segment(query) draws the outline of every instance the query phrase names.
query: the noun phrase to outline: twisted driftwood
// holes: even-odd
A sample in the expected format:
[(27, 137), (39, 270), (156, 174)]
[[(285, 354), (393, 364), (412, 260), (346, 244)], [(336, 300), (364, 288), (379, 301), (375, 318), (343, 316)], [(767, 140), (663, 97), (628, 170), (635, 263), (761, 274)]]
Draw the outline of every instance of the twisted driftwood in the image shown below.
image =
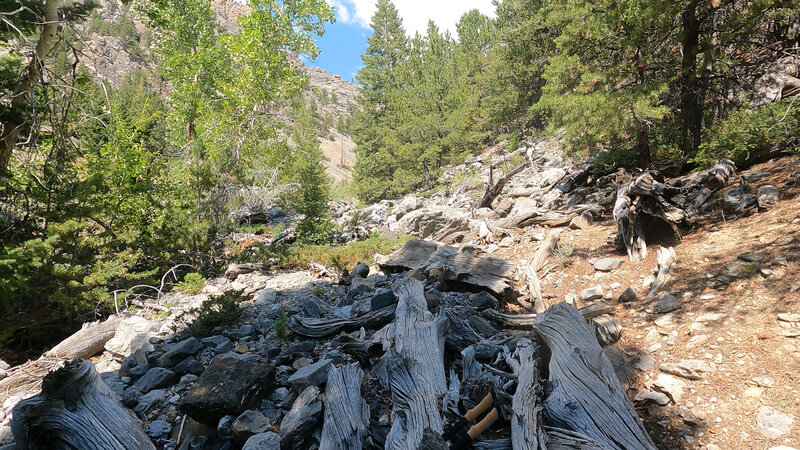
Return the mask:
[(593, 439), (606, 449), (656, 449), (625, 394), (610, 362), (603, 352), (590, 328), (576, 309), (565, 302), (552, 307), (536, 318), (534, 328), (550, 350), (549, 376), (554, 388), (543, 403), (545, 418), (557, 427), (575, 431)]
[(105, 384), (89, 361), (79, 359), (69, 363), (64, 367), (47, 375), (42, 382), (42, 391), (39, 395), (20, 401), (14, 409), (11, 425), (15, 437), (17, 448), (38, 449), (65, 448), (87, 450), (106, 450), (155, 449), (133, 412), (123, 406), (112, 391)]
[(330, 450), (334, 449), (349, 450), (359, 450), (363, 448), (363, 441), (368, 435), (367, 427), (369, 423), (370, 416), (369, 407), (361, 394), (361, 384), (364, 373), (355, 363), (341, 367), (333, 366), (329, 367), (325, 396), (324, 424), (320, 441), (320, 450)]

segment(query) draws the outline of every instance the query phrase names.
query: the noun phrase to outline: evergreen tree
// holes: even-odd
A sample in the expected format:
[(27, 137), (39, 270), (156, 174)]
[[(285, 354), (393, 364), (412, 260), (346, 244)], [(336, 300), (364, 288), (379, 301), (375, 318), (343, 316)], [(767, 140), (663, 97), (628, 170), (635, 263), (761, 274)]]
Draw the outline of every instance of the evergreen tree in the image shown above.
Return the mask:
[(306, 105), (300, 104), (295, 107), (295, 123), (292, 135), (292, 139), (295, 145), (292, 151), (299, 191), (293, 202), (294, 209), (305, 217), (297, 225), (297, 237), (302, 243), (321, 244), (329, 240), (332, 228), (328, 203), (330, 199), (329, 182), (323, 163), (323, 155), (319, 146), (317, 129), (313, 111)]
[(368, 39), (368, 46), (362, 58), (364, 65), (359, 71), (356, 77), (362, 88), (359, 100), (361, 110), (356, 116), (356, 127), (354, 135), (357, 159), (354, 177), (357, 193), (362, 199), (373, 200), (391, 194), (390, 184), (398, 164), (395, 151), (398, 143), (393, 137), (393, 130), (397, 123), (395, 117), (399, 96), (403, 95), (399, 81), (400, 66), (408, 56), (408, 41), (399, 15), (393, 3), (389, 0), (379, 0), (371, 24), (374, 33)]

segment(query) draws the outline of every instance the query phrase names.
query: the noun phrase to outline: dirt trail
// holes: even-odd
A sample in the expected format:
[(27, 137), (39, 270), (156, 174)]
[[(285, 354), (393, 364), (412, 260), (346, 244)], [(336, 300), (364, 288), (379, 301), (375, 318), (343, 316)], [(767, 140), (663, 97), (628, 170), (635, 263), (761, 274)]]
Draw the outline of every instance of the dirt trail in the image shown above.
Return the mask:
[[(630, 303), (619, 303), (616, 298), (630, 285), (642, 286), (642, 281), (656, 270), (656, 245), (650, 247), (646, 261), (633, 263), (626, 260), (619, 269), (608, 274), (596, 272), (589, 261), (606, 257), (621, 257), (611, 243), (617, 226), (610, 220), (594, 224), (586, 230), (566, 230), (560, 240), (561, 255), (553, 258), (555, 266), (544, 280), (543, 291), (559, 300), (595, 285), (609, 286), (620, 283), (612, 292), (616, 318), (623, 324), (623, 337), (616, 349), (633, 366), (642, 354), (652, 356), (654, 365), (645, 371), (631, 369), (627, 374), (630, 381), (629, 393), (632, 399), (641, 387), (648, 387), (659, 374), (659, 366), (689, 359), (707, 361), (714, 370), (702, 380), (686, 380), (682, 398), (675, 404), (638, 408), (653, 436), (666, 448), (768, 449), (780, 445), (800, 447), (800, 338), (784, 336), (800, 330), (800, 324), (778, 321), (778, 314), (800, 312), (800, 157), (789, 157), (772, 164), (765, 163), (744, 172), (745, 176), (758, 180), (757, 185), (771, 184), (781, 190), (781, 199), (773, 209), (736, 220), (726, 220), (721, 212), (684, 236), (666, 237), (664, 245), (674, 245), (677, 257), (670, 281), (661, 292), (675, 295), (680, 307), (658, 326), (654, 320), (665, 317), (640, 299)], [(768, 406), (795, 418), (790, 434), (770, 440), (762, 434), (757, 419), (759, 408)], [(746, 253), (754, 254), (770, 267), (762, 273), (758, 263), (745, 265), (742, 273), (728, 284), (717, 286), (720, 274), (726, 274), (727, 264)], [(524, 242), (512, 249), (500, 249), (495, 255), (518, 261), (530, 254), (538, 244)]]

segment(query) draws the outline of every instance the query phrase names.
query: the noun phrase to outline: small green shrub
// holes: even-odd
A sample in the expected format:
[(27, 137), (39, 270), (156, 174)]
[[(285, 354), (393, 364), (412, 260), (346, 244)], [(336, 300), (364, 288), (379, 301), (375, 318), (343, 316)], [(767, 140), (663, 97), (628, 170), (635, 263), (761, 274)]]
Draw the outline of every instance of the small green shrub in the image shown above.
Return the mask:
[(746, 105), (735, 111), (708, 131), (698, 153), (692, 161), (702, 167), (709, 167), (719, 160), (725, 158), (733, 160), (737, 165), (741, 165), (760, 153), (774, 147), (782, 148), (786, 151), (793, 151), (797, 149), (797, 130), (800, 126), (800, 107), (791, 104), (791, 99), (784, 100), (753, 109)]
[(185, 312), (178, 317), (179, 322), (183, 320), (187, 317), (195, 317), (188, 326), (189, 331), (196, 337), (206, 337), (216, 327), (230, 324), (238, 320), (241, 315), (241, 310), (238, 304), (242, 291), (227, 291), (220, 295), (204, 301), (200, 308), (196, 308)]
[(203, 276), (198, 273), (193, 272), (185, 275), (184, 279), (180, 282), (175, 285), (175, 288), (184, 294), (195, 295), (199, 294), (203, 290), (204, 284), (206, 280)]
[(311, 290), (311, 294), (317, 297), (319, 297), (324, 296), (326, 292), (324, 288), (322, 286), (316, 285), (314, 286), (313, 286)]
[(281, 341), (286, 341), (288, 337), (288, 330), (289, 332), (288, 324), (289, 318), (284, 312), (273, 324), (273, 329), (275, 332), (277, 338)]

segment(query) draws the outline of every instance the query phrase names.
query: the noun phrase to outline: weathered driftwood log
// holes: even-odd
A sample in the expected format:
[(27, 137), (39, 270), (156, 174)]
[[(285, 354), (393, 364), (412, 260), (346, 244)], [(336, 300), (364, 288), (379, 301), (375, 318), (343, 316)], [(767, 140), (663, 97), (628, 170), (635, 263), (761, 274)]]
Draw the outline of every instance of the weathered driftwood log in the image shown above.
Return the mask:
[[(521, 328), (532, 326), (535, 322), (537, 314), (525, 314), (513, 315), (500, 313), (490, 309), (484, 313), (493, 320), (501, 322), (510, 327)], [(590, 320), (596, 317), (613, 312), (613, 306), (609, 304), (601, 302), (590, 303), (582, 307), (578, 311), (585, 320)]]
[(673, 247), (665, 248), (661, 247), (658, 251), (657, 257), (658, 263), (658, 272), (655, 280), (651, 286), (649, 293), (645, 298), (645, 301), (649, 301), (653, 300), (658, 292), (666, 283), (669, 279), (670, 272), (676, 258), (676, 253)]
[(114, 335), (121, 320), (119, 316), (112, 316), (104, 321), (84, 324), (81, 329), (58, 344), (36, 361), (31, 361), (11, 370), (8, 377), (0, 381), (0, 391), (9, 398), (18, 397), (26, 397), (35, 393), (40, 390), (42, 378), (48, 373), (63, 366), (66, 361), (91, 357), (102, 351), (105, 345)]
[(517, 388), (512, 400), (511, 423), (511, 436), (513, 450), (544, 450), (546, 441), (542, 428), (541, 414), (542, 410), (541, 401), (541, 389), (539, 377), (538, 362), (536, 358), (536, 349), (533, 343), (527, 339), (520, 339), (513, 355), (506, 355), (506, 361), (517, 377)]
[(581, 433), (610, 449), (656, 449), (627, 398), (610, 362), (603, 352), (590, 328), (576, 309), (565, 302), (552, 307), (536, 318), (534, 328), (550, 350), (549, 379), (554, 387), (543, 403), (545, 419), (553, 425)]
[(548, 450), (607, 450), (602, 446), (594, 440), (579, 433), (558, 428), (545, 426), (545, 430), (547, 437), (547, 441), (546, 446)]
[(711, 194), (725, 186), (736, 170), (735, 165), (730, 160), (721, 160), (709, 169), (679, 180), (673, 185), (661, 181), (657, 172), (646, 171), (619, 187), (613, 213), (614, 220), (618, 222), (618, 237), (625, 246), (632, 262), (645, 259), (647, 254), (646, 234), (650, 218), (657, 218), (675, 229), (693, 224), (697, 219)]
[(540, 207), (536, 200), (527, 198), (520, 198), (514, 205), (512, 210), (506, 218), (493, 222), (494, 226), (507, 229), (514, 228), (523, 228), (532, 225), (540, 225), (552, 227), (563, 227), (570, 223), (572, 219), (586, 211), (593, 211), (598, 212), (603, 209), (595, 205), (584, 205), (576, 206), (567, 211), (555, 211)]
[(391, 305), (380, 309), (366, 313), (356, 317), (348, 319), (338, 318), (330, 319), (299, 317), (297, 314), (291, 317), (289, 323), (289, 328), (295, 333), (302, 336), (317, 338), (333, 335), (341, 331), (354, 331), (361, 328), (372, 329), (380, 327), (391, 321), (394, 317), (395, 311), (395, 306)]
[(11, 425), (18, 448), (42, 449), (63, 448), (92, 450), (131, 449), (155, 449), (154, 445), (143, 430), (141, 424), (132, 411), (124, 407), (102, 380), (91, 363), (81, 358), (48, 375), (42, 381), (42, 391), (39, 395), (23, 400), (14, 408)]
[(67, 360), (87, 358), (101, 352), (106, 344), (114, 335), (121, 319), (119, 316), (112, 316), (104, 321), (84, 324), (81, 329), (58, 344), (45, 354), (47, 356)]
[(620, 323), (613, 317), (607, 314), (604, 314), (591, 319), (591, 323), (595, 331), (595, 335), (600, 345), (605, 348), (618, 342), (621, 337), (622, 327)]
[(376, 258), (378, 264), (384, 271), (395, 272), (413, 269), (425, 271), (435, 268), (440, 270), (445, 281), (455, 288), (462, 286), (470, 290), (487, 290), (497, 295), (503, 295), (511, 289), (514, 266), (510, 261), (486, 255), (481, 249), (471, 246), (458, 248), (422, 240), (412, 240), (405, 244), (403, 248), (390, 255)]
[(536, 313), (540, 313), (547, 309), (542, 294), (540, 281), (538, 276), (538, 272), (544, 265), (547, 258), (555, 248), (562, 230), (563, 229), (557, 228), (548, 231), (545, 238), (540, 245), (537, 251), (524, 268), (523, 271), (526, 277), (529, 290), (534, 299), (534, 309)]
[(385, 357), (393, 401), (392, 426), (386, 442), (386, 449), (416, 449), (422, 439), (425, 428), (429, 428), (438, 433), (442, 433), (442, 421), (438, 407), (438, 401), (446, 394), (448, 389), (444, 369), (444, 339), (446, 320), (443, 316), (435, 317), (427, 309), (427, 303), (424, 297), (424, 283), (414, 279), (406, 279), (394, 289), (398, 299), (394, 328), (394, 337), (391, 351)]
[(328, 371), (328, 376), (325, 394), (325, 403), (324, 422), (320, 442), (320, 450), (339, 449), (347, 449), (360, 450), (363, 446), (363, 441), (368, 435), (367, 427), (370, 419), (369, 407), (361, 394), (361, 384), (364, 373), (356, 364), (339, 367), (331, 366)]
[(441, 434), (443, 430), (443, 423), (438, 408), (438, 400), (441, 396), (434, 390), (433, 386), (417, 368), (414, 362), (393, 352), (387, 360), (387, 368), (389, 375), (393, 405), (392, 416), (392, 427), (386, 439), (386, 449), (409, 450), (417, 449), (425, 429), (429, 428)]
[(529, 162), (527, 160), (510, 171), (493, 184), (493, 176), (494, 166), (490, 167), (490, 175), (485, 192), (482, 197), (475, 202), (474, 207), (477, 209), (490, 206), (495, 198), (501, 193), (503, 189), (510, 179), (523, 170), (528, 166)]

